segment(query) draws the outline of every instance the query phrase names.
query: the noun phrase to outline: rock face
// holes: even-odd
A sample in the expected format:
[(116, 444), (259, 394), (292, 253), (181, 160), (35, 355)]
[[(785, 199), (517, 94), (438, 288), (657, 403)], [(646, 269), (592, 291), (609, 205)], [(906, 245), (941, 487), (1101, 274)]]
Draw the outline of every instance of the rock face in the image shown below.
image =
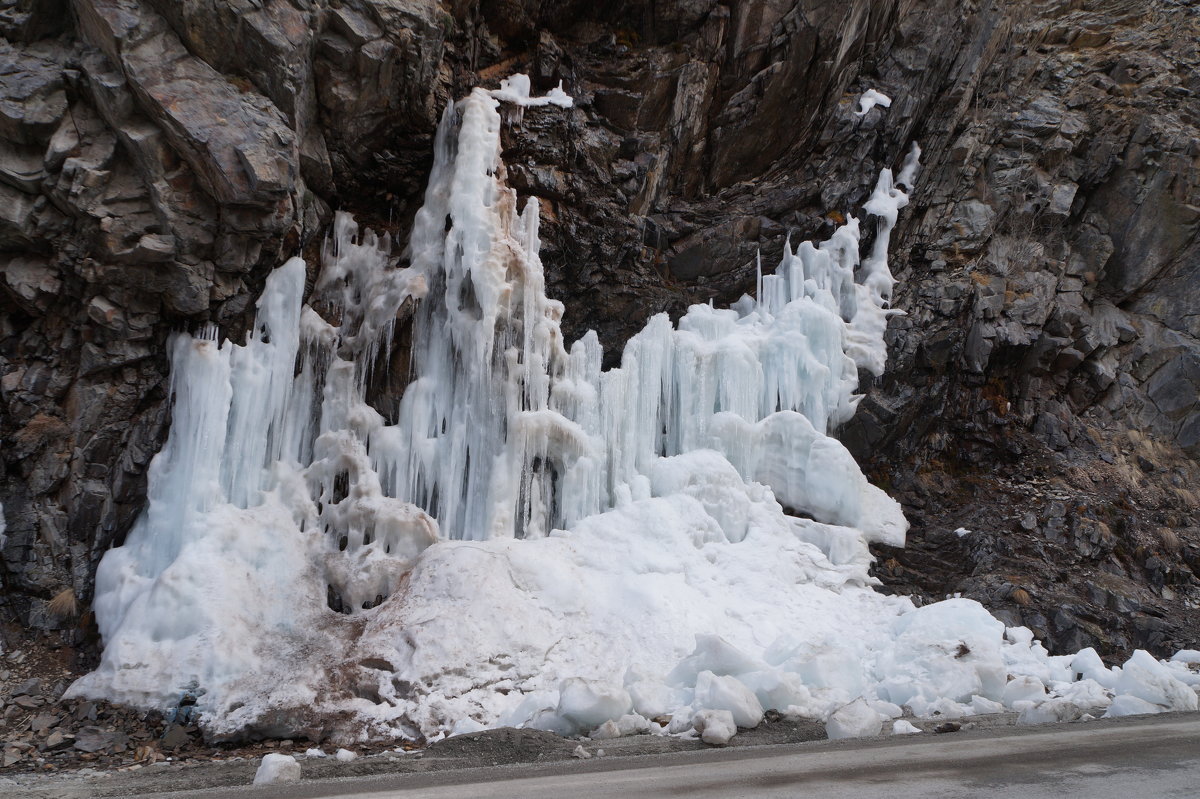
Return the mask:
[[(551, 291), (567, 304), (568, 335), (596, 328), (610, 353), (650, 315), (753, 290), (756, 253), (771, 267), (786, 237), (822, 236), (864, 201), (880, 167), (898, 167), (914, 140), (924, 149), (924, 169), (893, 238), (898, 283), (890, 365), (842, 438), (905, 505), (914, 526), (906, 551), (880, 551), (879, 575), (892, 589), (934, 597), (961, 590), (1059, 648), (1093, 645), (1106, 654), (1196, 644), (1199, 626), (1183, 609), (1199, 598), (1200, 524), (1195, 518), (1200, 438), (1200, 346), (1195, 273), (1200, 267), (1200, 10), (1171, 0), (1044, 4), (1026, 0), (691, 0), (539, 3), (534, 0), (195, 0), (16, 0), (0, 10), (0, 485), (8, 532), (1, 548), (6, 611), (30, 628), (75, 627), (53, 598), (68, 588), (86, 609), (97, 558), (124, 534), (144, 502), (144, 473), (165, 432), (168, 332), (211, 321), (236, 337), (268, 270), (321, 236), (334, 206), (402, 236), (421, 199), (436, 119), (450, 97), (522, 70), (543, 90), (561, 81), (578, 102), (572, 111), (529, 109), (505, 133), (511, 183), (543, 201), (543, 255)], [(872, 87), (894, 102), (857, 117), (857, 97)]]

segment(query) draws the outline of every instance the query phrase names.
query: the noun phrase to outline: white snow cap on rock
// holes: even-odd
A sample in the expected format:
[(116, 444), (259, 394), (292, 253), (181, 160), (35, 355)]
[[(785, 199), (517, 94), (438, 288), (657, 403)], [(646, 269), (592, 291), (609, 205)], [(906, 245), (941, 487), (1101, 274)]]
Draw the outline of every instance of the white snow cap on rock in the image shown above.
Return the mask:
[(253, 780), (253, 785), (263, 785), (268, 784), (298, 782), (301, 777), (301, 766), (293, 756), (279, 753), (264, 754)]
[(544, 96), (536, 97), (531, 96), (531, 81), (527, 75), (518, 73), (502, 80), (499, 89), (490, 91), (490, 95), (497, 100), (525, 107), (532, 107), (550, 105), (555, 105), (564, 108), (571, 108), (574, 103), (573, 98), (564, 92), (562, 81)]
[(358, 757), (357, 753), (344, 748), (339, 748), (334, 757), (340, 762), (347, 763), (357, 759)]
[(891, 98), (874, 89), (869, 89), (860, 96), (858, 101), (859, 109), (853, 113), (857, 116), (864, 116), (873, 108), (877, 105), (884, 108), (889, 108), (892, 102)]

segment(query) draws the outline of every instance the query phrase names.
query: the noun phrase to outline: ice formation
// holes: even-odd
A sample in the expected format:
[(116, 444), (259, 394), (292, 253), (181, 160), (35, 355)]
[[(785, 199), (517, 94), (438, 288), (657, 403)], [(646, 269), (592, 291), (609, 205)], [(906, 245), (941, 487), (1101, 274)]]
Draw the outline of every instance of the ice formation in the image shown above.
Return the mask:
[(890, 97), (874, 89), (869, 89), (860, 96), (858, 101), (859, 109), (853, 113), (857, 116), (865, 116), (873, 108), (877, 105), (884, 108), (890, 107), (892, 101)]
[(253, 781), (254, 785), (298, 782), (301, 777), (301, 769), (300, 765), (293, 756), (279, 753), (270, 753), (263, 756), (257, 769)]
[[(384, 240), (337, 215), (309, 306), (304, 304), (305, 263), (293, 258), (269, 276), (246, 344), (220, 343), (213, 328), (171, 341), (173, 410), (170, 438), (151, 464), (148, 507), (122, 545), (106, 554), (97, 575), (95, 607), (105, 646), (101, 665), (69, 690), (151, 708), (193, 702), (210, 734), (291, 733), (319, 726), (342, 738), (371, 734), (432, 738), (500, 724), (528, 725), (565, 733), (663, 731), (653, 720), (669, 714), (671, 732), (694, 734), (694, 719), (718, 742), (771, 709), (826, 721), (848, 734), (872, 732), (907, 708), (917, 715), (965, 716), (996, 705), (1019, 710), (1055, 699), (1101, 706), (1195, 707), (1197, 676), (1187, 665), (1139, 657), (1120, 672), (1086, 655), (1051, 658), (1026, 629), (1007, 629), (975, 602), (957, 599), (923, 607), (872, 591), (867, 542), (903, 543), (906, 523), (897, 503), (869, 484), (845, 448), (828, 434), (855, 411), (858, 370), (882, 373), (893, 279), (887, 263), (888, 239), (907, 198), (884, 169), (864, 209), (877, 219), (874, 245), (860, 262), (860, 222), (852, 216), (827, 242), (786, 247), (781, 265), (729, 310), (696, 305), (676, 324), (657, 316), (625, 346), (620, 367), (605, 372), (594, 333), (566, 348), (559, 323), (564, 307), (547, 297), (538, 252), (538, 203), (519, 208), (500, 159), (500, 103), (571, 105), (565, 93), (531, 98), (528, 80), (516, 75), (493, 93), (480, 89), (447, 110), (439, 127), (430, 183), (402, 267)], [(399, 397), (369, 396), (374, 372), (388, 362), (400, 318), (411, 318), (411, 379)], [(916, 146), (901, 170), (908, 184), (916, 178)]]

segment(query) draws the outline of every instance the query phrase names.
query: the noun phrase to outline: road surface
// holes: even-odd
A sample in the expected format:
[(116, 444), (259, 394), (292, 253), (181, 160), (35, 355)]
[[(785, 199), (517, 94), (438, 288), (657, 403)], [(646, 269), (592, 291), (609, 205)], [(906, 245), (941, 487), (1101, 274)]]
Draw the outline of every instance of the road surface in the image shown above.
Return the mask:
[[(531, 799), (596, 799), (614, 797), (686, 797), (690, 799), (737, 799), (741, 797), (880, 797), (884, 799), (948, 799), (956, 797), (1135, 799), (1200, 798), (1200, 714), (1169, 714), (1164, 716), (1030, 728), (1008, 728), (937, 735), (927, 734), (861, 741), (845, 741), (727, 749), (427, 773), (382, 776), (218, 791), (219, 795), (252, 799), (476, 799), (496, 797)], [(165, 794), (173, 799), (208, 798), (218, 795), (210, 791)]]

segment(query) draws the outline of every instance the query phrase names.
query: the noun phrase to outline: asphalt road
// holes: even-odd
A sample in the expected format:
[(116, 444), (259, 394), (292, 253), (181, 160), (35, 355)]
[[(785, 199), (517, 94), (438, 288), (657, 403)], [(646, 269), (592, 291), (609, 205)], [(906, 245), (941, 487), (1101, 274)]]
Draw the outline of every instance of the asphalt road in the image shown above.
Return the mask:
[[(1035, 728), (1013, 728), (942, 735), (926, 734), (860, 742), (845, 741), (597, 759), (571, 762), (351, 779), (222, 791), (222, 795), (266, 799), (332, 799), (339, 797), (374, 799), (479, 799), (484, 796), (529, 799), (596, 799), (603, 797), (686, 797), (690, 799), (735, 799), (739, 797), (883, 797), (887, 799), (948, 799), (958, 797), (1141, 799), (1200, 797), (1200, 715), (1170, 715)], [(193, 792), (186, 796), (214, 796), (212, 792)]]

